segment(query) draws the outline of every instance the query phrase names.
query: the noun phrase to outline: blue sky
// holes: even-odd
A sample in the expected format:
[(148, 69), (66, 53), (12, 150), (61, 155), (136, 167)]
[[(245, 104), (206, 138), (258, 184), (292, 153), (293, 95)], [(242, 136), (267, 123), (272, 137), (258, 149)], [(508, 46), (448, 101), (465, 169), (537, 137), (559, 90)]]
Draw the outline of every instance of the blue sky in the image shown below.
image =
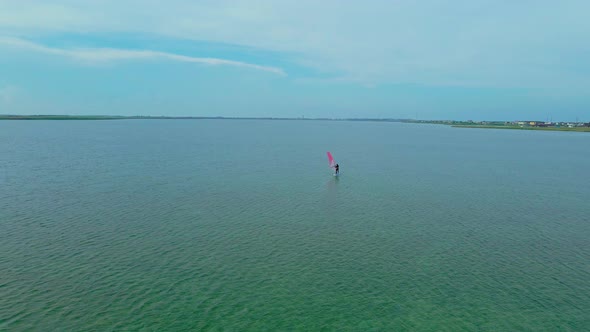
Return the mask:
[(390, 117), (394, 118), (504, 120), (552, 118), (557, 121), (590, 120), (590, 26), (588, 1), (504, 1), (500, 0), (442, 1), (433, 0), (313, 1), (199, 1), (29, 0), (0, 0), (0, 114), (80, 114), (313, 117)]

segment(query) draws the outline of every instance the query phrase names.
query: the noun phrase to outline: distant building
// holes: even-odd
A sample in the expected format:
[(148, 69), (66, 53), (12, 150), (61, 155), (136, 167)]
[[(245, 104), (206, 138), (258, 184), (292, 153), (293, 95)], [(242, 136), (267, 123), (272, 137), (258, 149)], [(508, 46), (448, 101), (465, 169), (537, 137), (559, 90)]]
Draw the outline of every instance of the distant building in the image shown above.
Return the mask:
[(548, 126), (544, 123), (546, 122), (540, 121), (530, 121), (529, 124), (530, 126), (539, 127), (543, 127)]

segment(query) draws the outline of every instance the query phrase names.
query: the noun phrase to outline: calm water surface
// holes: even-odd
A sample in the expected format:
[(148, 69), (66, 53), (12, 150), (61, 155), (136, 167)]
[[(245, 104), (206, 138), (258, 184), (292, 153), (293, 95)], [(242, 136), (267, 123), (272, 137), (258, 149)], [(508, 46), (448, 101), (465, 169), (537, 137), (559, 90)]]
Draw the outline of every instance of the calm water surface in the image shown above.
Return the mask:
[[(458, 129), (445, 126), (355, 122), (209, 120), (124, 120), (116, 121), (0, 121), (0, 330), (78, 331), (99, 330), (365, 330), (450, 331), (487, 330), (590, 331), (590, 135), (583, 133)], [(341, 177), (332, 177), (325, 154), (329, 149), (341, 166)]]

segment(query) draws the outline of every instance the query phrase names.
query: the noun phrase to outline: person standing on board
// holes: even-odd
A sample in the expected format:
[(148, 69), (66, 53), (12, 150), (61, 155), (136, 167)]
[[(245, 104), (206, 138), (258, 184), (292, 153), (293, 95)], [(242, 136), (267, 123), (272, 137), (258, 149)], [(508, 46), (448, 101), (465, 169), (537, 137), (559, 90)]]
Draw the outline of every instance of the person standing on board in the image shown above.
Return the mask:
[(336, 164), (335, 167), (335, 174), (339, 174), (339, 164)]

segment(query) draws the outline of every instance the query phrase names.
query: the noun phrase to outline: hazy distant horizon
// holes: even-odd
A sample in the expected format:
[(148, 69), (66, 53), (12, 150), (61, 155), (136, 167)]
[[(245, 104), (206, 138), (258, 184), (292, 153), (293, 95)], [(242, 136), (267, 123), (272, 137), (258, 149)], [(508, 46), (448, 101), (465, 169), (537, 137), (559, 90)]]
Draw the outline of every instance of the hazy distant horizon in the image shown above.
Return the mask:
[(247, 120), (318, 120), (341, 121), (390, 121), (394, 122), (411, 121), (451, 121), (466, 122), (470, 121), (477, 122), (503, 122), (526, 121), (561, 122), (589, 122), (583, 118), (577, 118), (570, 120), (562, 120), (551, 118), (542, 119), (538, 118), (506, 119), (468, 119), (432, 118), (428, 119), (408, 118), (395, 118), (357, 117), (338, 118), (322, 117), (307, 117), (303, 116), (297, 117), (287, 117), (275, 116), (259, 117), (237, 116), (200, 116), (178, 115), (131, 115), (109, 114), (90, 114), (86, 115), (78, 114), (0, 114), (0, 121), (4, 117), (94, 117), (148, 118), (191, 119), (209, 119), (232, 120), (238, 120), (242, 119)]

